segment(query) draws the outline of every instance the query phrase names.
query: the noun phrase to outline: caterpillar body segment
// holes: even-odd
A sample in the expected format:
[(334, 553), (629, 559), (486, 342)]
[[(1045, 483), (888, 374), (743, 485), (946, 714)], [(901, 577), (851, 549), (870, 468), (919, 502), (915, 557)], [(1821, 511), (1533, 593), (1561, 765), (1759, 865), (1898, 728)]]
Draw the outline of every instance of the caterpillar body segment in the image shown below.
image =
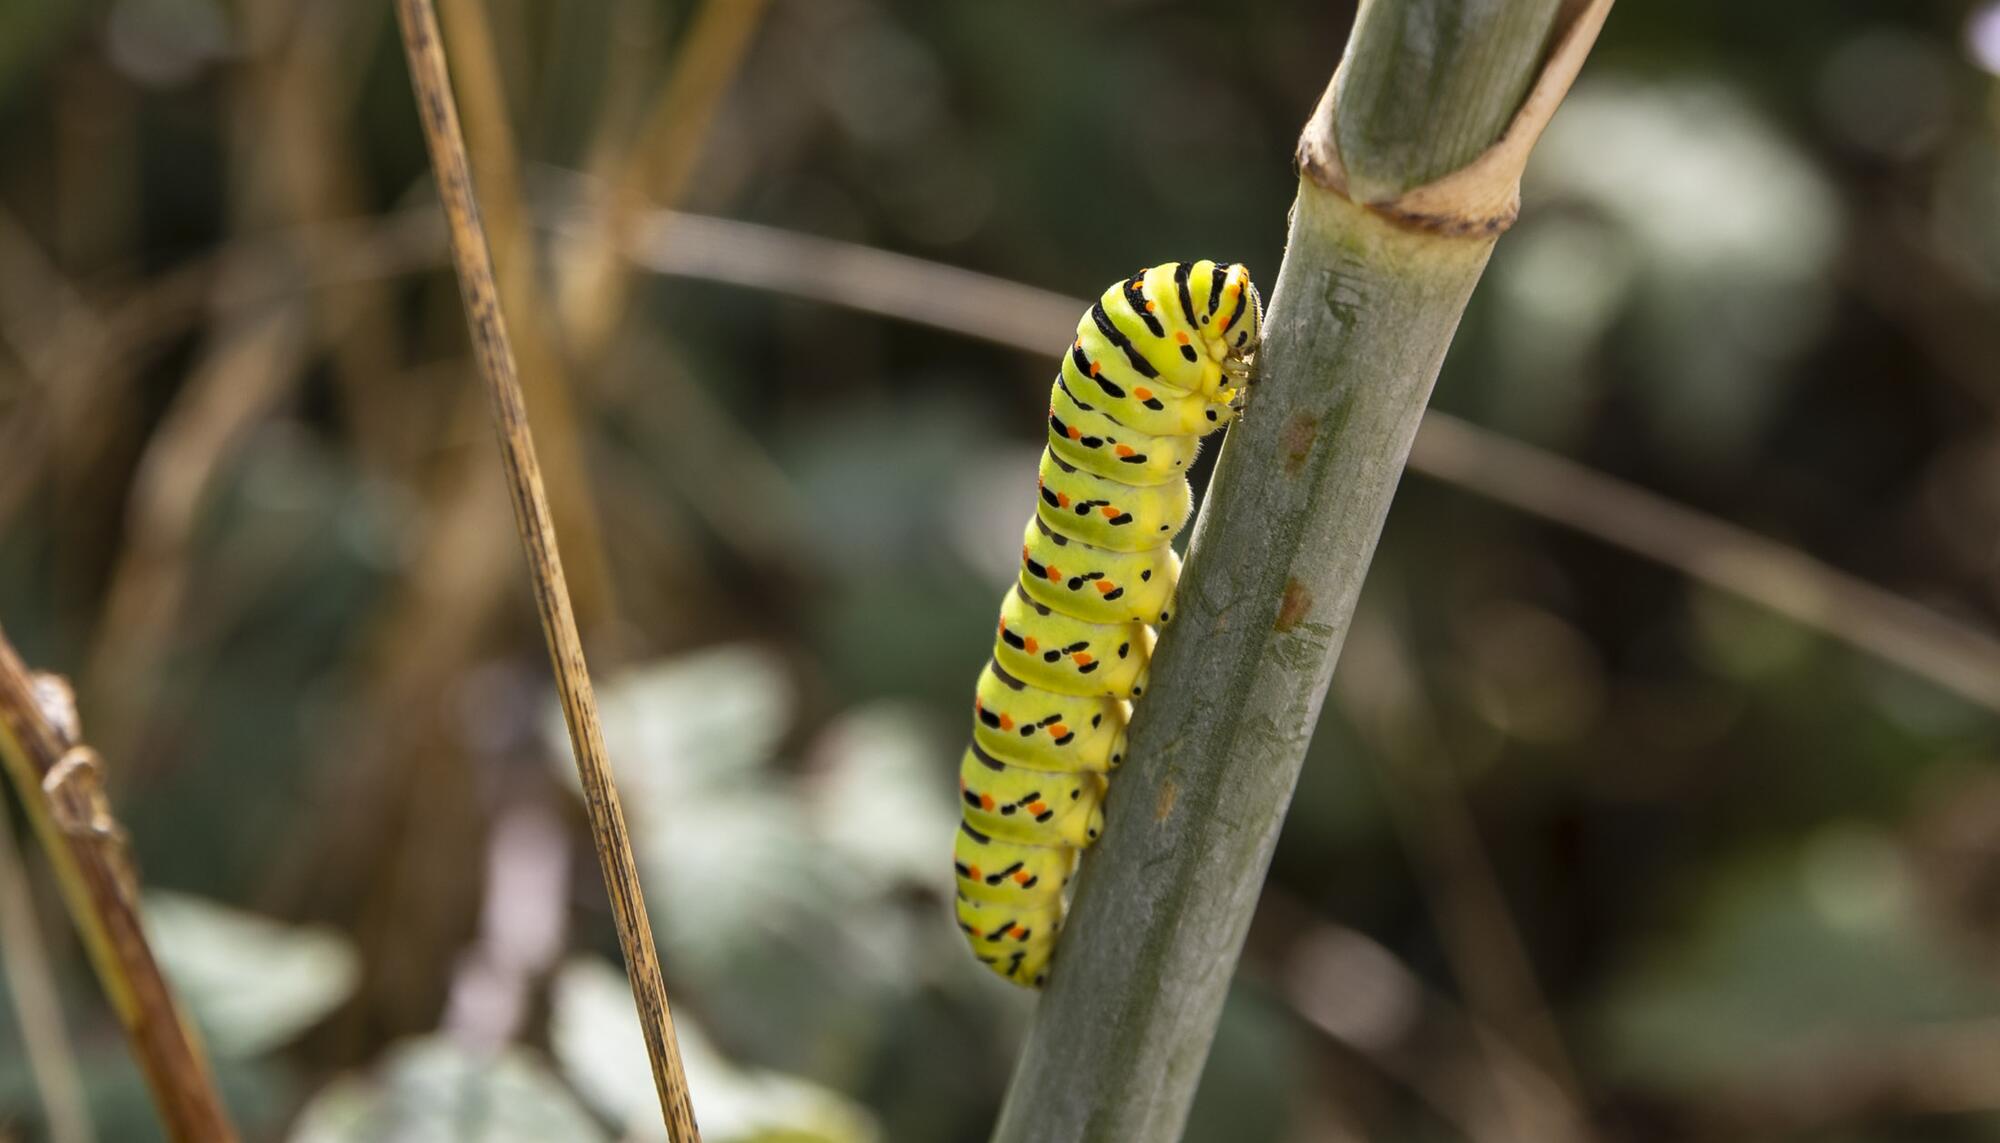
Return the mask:
[(1053, 949), (1052, 933), (1060, 924), (1063, 907), (1059, 891), (1034, 907), (1006, 906), (974, 901), (960, 895), (956, 902), (956, 920), (971, 946), (975, 957), (1008, 979), (1031, 983), (1045, 979), (1046, 968)]
[(969, 749), (962, 758), (960, 782), (964, 824), (994, 839), (1044, 846), (1083, 846), (1097, 837), (1102, 827), (1101, 800), (1106, 783), (1101, 774), (1090, 771), (1050, 771), (1010, 765), (975, 749)]
[(1007, 673), (1034, 688), (1058, 693), (1128, 699), (1142, 689), (1154, 639), (1152, 628), (1137, 622), (1096, 624), (1059, 613), (1029, 597), (1018, 583), (1003, 601), (994, 660)]
[[(954, 849), (954, 861), (959, 897), (976, 903), (1038, 908), (1045, 908), (1073, 875), (1079, 850), (1072, 847), (1025, 844), (993, 838), (962, 823)], [(1050, 887), (1059, 891), (1052, 899)]]
[(1080, 696), (1032, 687), (1007, 672), (995, 658), (982, 674), (977, 685), (972, 749), (995, 763), (1037, 770), (1077, 772), (1104, 772), (1122, 763), (1128, 707), (1124, 701), (1104, 696)]
[(1136, 486), (1089, 472), (1068, 463), (1052, 449), (1046, 449), (1040, 465), (1038, 515), (1047, 525), (1081, 542), (1116, 551), (1144, 551), (1158, 546), (1160, 536), (1176, 536), (1192, 509), (1192, 492), (1185, 479), (1154, 486)]
[(1193, 436), (1154, 436), (1135, 432), (1094, 409), (1081, 408), (1061, 384), (1051, 389), (1049, 451), (1079, 469), (1137, 486), (1160, 485), (1184, 476), (1198, 453), (1200, 438)]
[(977, 684), (973, 741), (960, 762), (962, 821), (954, 850), (957, 922), (977, 958), (1007, 980), (1035, 988), (1044, 982), (1065, 909), (1064, 894), (1081, 854), (1101, 833), (1108, 773), (1124, 761), (1129, 704), (1145, 693), (1156, 626), (1169, 622), (1180, 563), (1170, 546), (1193, 507), (1185, 476), (1205, 436), (1231, 421), (1242, 407), (1261, 330), (1261, 301), (1245, 267), (1204, 261), (1154, 266), (1109, 287), (1081, 318), (1052, 387), (1036, 509), (1025, 530), (1018, 582), (1003, 601), (992, 655)]
[(1062, 362), (1059, 381), (1072, 397), (1090, 411), (1100, 411), (1130, 430), (1150, 436), (1195, 436), (1219, 428), (1234, 416), (1229, 402), (1233, 394), (1218, 382), (1224, 377), (1218, 364), (1211, 362), (1209, 367), (1218, 383), (1205, 390), (1216, 399), (1182, 391), (1157, 379), (1144, 379), (1130, 357), (1106, 356), (1120, 353), (1115, 343), (1099, 332), (1094, 336), (1079, 336)]
[(1074, 539), (1051, 527), (1038, 513), (1030, 521), (1025, 532), (1020, 582), (1029, 596), (1051, 609), (1094, 623), (1140, 622), (1158, 625), (1169, 621), (1171, 597), (1179, 574), (1179, 559), (1165, 543), (1172, 535), (1163, 534), (1161, 547), (1128, 553), (1099, 548)]

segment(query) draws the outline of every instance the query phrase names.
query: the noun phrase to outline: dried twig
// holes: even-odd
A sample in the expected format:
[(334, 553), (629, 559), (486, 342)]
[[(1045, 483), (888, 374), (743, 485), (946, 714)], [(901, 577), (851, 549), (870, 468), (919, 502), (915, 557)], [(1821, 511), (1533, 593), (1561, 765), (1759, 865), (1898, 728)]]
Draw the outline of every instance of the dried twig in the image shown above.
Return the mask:
[(580, 420), (569, 378), (572, 360), (563, 353), (560, 329), (543, 287), (530, 214), (522, 196), (520, 160), (507, 110), (499, 60), (485, 0), (443, 0), (442, 16), (451, 29), (471, 161), (496, 271), (498, 299), (512, 320), (513, 348), (521, 365), (525, 405), (540, 429), (538, 440), (553, 510), (568, 540), (574, 605), (584, 625), (595, 633), (612, 623), (617, 613), (615, 585), (581, 439)]
[(104, 990), (125, 1029), (135, 1057), (150, 1086), (168, 1137), (189, 1143), (226, 1143), (237, 1138), (214, 1086), (199, 1040), (184, 1019), (147, 941), (139, 913), (137, 886), (122, 828), (110, 812), (99, 756), (83, 742), (68, 684), (52, 675), (32, 675), (0, 632), (0, 756), (57, 875), (66, 902)]
[(37, 918), (17, 837), (8, 814), (0, 811), (0, 968), (4, 970), (30, 1067), (46, 1119), (50, 1143), (88, 1143), (95, 1136), (79, 1068), (58, 1001), (58, 992), (41, 924)]
[(487, 246), (431, 0), (398, 0), (396, 8), (426, 142), (451, 231), (451, 247), (477, 359), (490, 394), (503, 462), (576, 763), (670, 1138), (678, 1143), (698, 1138), (652, 933), (602, 735), (595, 699), (569, 598)]

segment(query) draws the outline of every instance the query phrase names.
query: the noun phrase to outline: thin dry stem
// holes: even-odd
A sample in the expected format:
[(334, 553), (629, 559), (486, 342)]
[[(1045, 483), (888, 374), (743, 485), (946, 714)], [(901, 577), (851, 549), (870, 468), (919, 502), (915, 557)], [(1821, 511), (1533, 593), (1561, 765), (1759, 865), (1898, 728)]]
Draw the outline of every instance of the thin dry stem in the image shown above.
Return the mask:
[(189, 1143), (229, 1143), (237, 1136), (217, 1093), (200, 1042), (183, 1016), (149, 946), (140, 917), (136, 879), (121, 826), (112, 815), (104, 789), (101, 759), (82, 740), (68, 686), (52, 675), (33, 676), (0, 631), (0, 755), (57, 878), (73, 920), (150, 1089), (168, 1138)]
[(512, 132), (498, 58), (484, 0), (444, 0), (444, 16), (453, 31), (458, 85), (464, 93), (466, 128), (471, 138), (470, 157), (492, 244), (499, 301), (514, 320), (511, 326), (517, 357), (523, 365), (522, 383), (527, 410), (541, 429), (539, 436), (553, 507), (569, 542), (577, 612), (594, 633), (616, 616), (615, 593), (598, 510), (584, 458), (577, 412), (552, 308), (543, 294), (531, 220), (521, 192), (519, 155)]
[(45, 1114), (50, 1143), (88, 1143), (95, 1135), (76, 1056), (62, 1016), (56, 979), (51, 967), (44, 934), (34, 906), (19, 843), (8, 813), (0, 812), (0, 969), (4, 969), (36, 1088)]
[(429, 0), (397, 0), (397, 13), (425, 137), (451, 231), (451, 247), (478, 362), (488, 387), (519, 532), (529, 562), (532, 583), (593, 831), (670, 1139), (680, 1143), (699, 1139), (646, 909), (602, 735), (597, 708), (571, 606), (485, 236), (480, 219), (434, 10)]

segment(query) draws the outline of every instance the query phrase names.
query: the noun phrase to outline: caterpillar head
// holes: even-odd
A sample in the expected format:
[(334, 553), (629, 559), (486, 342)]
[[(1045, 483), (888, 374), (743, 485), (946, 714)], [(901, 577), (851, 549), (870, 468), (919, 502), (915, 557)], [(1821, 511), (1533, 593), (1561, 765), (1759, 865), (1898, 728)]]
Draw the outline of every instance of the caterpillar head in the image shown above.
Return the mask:
[(1241, 264), (1216, 265), (1213, 271), (1217, 320), (1206, 331), (1211, 355), (1218, 361), (1240, 364), (1247, 362), (1256, 351), (1261, 337), (1262, 300), (1247, 268)]

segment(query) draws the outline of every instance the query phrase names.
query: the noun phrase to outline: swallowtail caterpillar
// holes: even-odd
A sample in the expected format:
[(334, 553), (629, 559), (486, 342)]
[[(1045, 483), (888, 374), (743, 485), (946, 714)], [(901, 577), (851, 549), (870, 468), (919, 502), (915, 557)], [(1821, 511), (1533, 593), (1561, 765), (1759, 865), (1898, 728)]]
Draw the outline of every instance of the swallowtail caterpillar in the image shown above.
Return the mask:
[(1003, 601), (993, 653), (977, 682), (973, 739), (961, 762), (962, 819), (954, 848), (957, 921), (978, 959), (1008, 980), (1031, 988), (1043, 985), (1065, 909), (1064, 893), (1081, 853), (1102, 831), (1107, 774), (1124, 759), (1130, 704), (1144, 694), (1156, 627), (1169, 621), (1180, 564), (1170, 545), (1189, 515), (1193, 499), (1186, 477), (1203, 437), (1221, 428), (1241, 410), (1261, 329), (1261, 301), (1245, 267), (1204, 261), (1158, 265), (1109, 287), (1082, 318), (1052, 388), (1036, 510), (1026, 529), (1018, 580)]

